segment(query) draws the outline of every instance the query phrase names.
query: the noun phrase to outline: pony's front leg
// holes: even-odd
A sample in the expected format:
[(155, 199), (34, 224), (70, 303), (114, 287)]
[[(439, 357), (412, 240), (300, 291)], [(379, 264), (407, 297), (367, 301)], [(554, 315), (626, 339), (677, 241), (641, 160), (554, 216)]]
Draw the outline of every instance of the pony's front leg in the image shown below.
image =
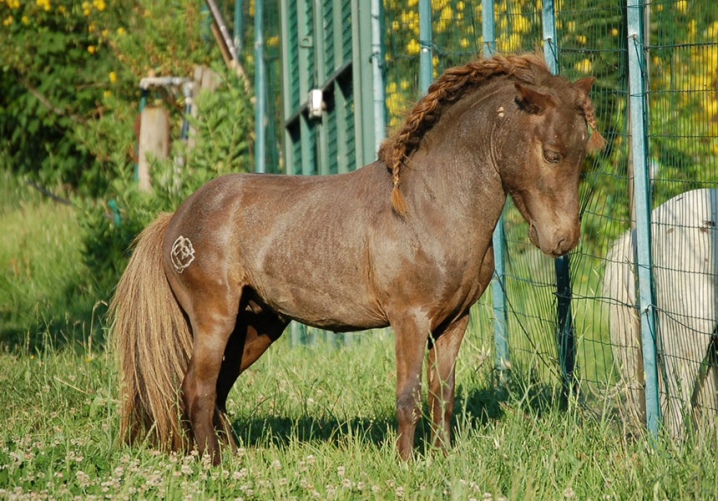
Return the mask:
[(429, 352), (428, 370), (429, 392), (429, 404), (432, 421), (432, 445), (445, 450), (450, 444), (450, 429), (454, 406), (455, 396), (455, 365), (458, 354), (469, 320), (469, 315), (465, 314), (447, 327), (433, 343)]
[(396, 343), (397, 385), (397, 396), (396, 400), (398, 424), (398, 435), (397, 446), (399, 454), (402, 460), (412, 459), (414, 438), (417, 423), (420, 416), (422, 367), (430, 328), (430, 321), (419, 313), (415, 315), (408, 315), (390, 323), (395, 331)]
[(215, 432), (215, 417), (217, 398), (217, 383), (223, 357), (228, 340), (233, 331), (236, 317), (236, 309), (234, 314), (221, 315), (216, 311), (194, 316), (198, 319), (192, 321), (194, 338), (193, 353), (182, 386), (182, 393), (184, 405), (200, 455), (209, 454), (214, 465), (219, 464), (221, 459), (217, 434)]

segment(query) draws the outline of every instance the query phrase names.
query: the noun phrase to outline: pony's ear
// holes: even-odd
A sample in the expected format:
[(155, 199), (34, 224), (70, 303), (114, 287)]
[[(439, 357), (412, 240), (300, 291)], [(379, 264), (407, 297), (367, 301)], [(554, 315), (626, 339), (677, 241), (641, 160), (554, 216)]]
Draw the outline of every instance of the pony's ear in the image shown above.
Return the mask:
[(515, 82), (517, 94), (516, 100), (520, 107), (529, 113), (540, 115), (544, 113), (548, 108), (556, 105), (554, 98), (550, 94), (546, 94), (541, 92), (535, 88), (530, 86)]
[(595, 77), (591, 76), (577, 80), (573, 85), (581, 91), (586, 96), (588, 96), (591, 90), (593, 84), (595, 80)]

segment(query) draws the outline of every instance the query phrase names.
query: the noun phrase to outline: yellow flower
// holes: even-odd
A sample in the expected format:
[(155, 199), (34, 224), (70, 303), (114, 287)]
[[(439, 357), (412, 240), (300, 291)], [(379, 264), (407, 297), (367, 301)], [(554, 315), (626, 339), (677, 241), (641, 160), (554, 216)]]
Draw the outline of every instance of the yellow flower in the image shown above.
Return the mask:
[(36, 4), (37, 6), (42, 8), (46, 11), (50, 11), (51, 9), (51, 5), (50, 0), (36, 0)]
[(420, 50), (420, 45), (416, 39), (413, 39), (408, 43), (407, 48), (407, 54), (411, 56), (419, 54)]
[(273, 36), (269, 38), (266, 43), (268, 47), (278, 47), (279, 45), (279, 37), (277, 36)]
[(105, 90), (103, 94), (105, 98), (107, 98), (111, 96), (112, 94), (112, 92), (108, 90)]
[(14, 21), (14, 20), (13, 16), (9, 16), (3, 20), (3, 25), (8, 26), (12, 25)]
[(110, 72), (109, 75), (109, 79), (112, 84), (116, 83), (117, 80), (117, 76), (115, 72)]
[(577, 38), (577, 42), (581, 45), (586, 45), (587, 41), (587, 37), (584, 35), (578, 35)]
[(124, 36), (126, 34), (126, 30), (123, 28), (121, 27), (117, 29), (117, 35), (120, 36)]
[(706, 109), (707, 113), (711, 118), (716, 116), (717, 114), (718, 116), (718, 100), (711, 100), (707, 105)]
[(19, 9), (21, 5), (20, 0), (7, 0), (7, 4), (9, 8), (15, 10), (15, 9)]
[(714, 39), (718, 38), (718, 21), (714, 21), (710, 26), (707, 31), (707, 35), (709, 39)]
[(469, 43), (468, 39), (464, 38), (462, 38), (459, 43), (460, 43), (460, 47), (464, 48), (464, 49), (468, 48), (469, 44)]
[(530, 21), (525, 17), (521, 15), (517, 15), (513, 21), (513, 26), (515, 30), (519, 33), (527, 33), (530, 31), (531, 25)]
[(507, 51), (509, 52), (513, 52), (518, 51), (521, 47), (521, 38), (519, 34), (517, 33), (512, 33), (509, 37)]
[(104, 11), (106, 7), (106, 5), (105, 0), (93, 0), (93, 4), (95, 8), (99, 11)]
[(87, 47), (87, 51), (91, 54), (95, 54), (96, 52), (96, 47), (93, 45), (91, 45)]
[(576, 63), (575, 68), (578, 71), (582, 73), (589, 73), (593, 70), (592, 63), (588, 58), (586, 58)]
[(22, 16), (21, 21), (24, 25), (28, 25), (30, 23), (30, 19), (26, 16)]
[(687, 10), (687, 1), (685, 0), (680, 0), (675, 4), (676, 8), (680, 13), (685, 14)]
[(617, 37), (619, 34), (619, 30), (617, 28), (613, 28), (611, 31), (611, 35), (614, 37)]

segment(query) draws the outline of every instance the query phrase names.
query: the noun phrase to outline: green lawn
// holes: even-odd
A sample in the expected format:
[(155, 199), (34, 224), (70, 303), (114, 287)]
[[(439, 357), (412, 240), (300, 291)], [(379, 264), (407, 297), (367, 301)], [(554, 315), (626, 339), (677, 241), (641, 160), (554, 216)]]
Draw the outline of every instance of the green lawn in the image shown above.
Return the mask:
[(652, 447), (643, 435), (626, 438), (614, 397), (593, 396), (589, 406), (562, 398), (559, 389), (526, 375), (518, 363), (506, 391), (496, 388), (488, 304), (479, 307), (459, 358), (453, 447), (446, 456), (425, 447), (429, 430), (424, 420), (418, 431), (415, 462), (399, 462), (396, 455), (395, 367), (392, 337), (383, 333), (356, 335), (344, 348), (323, 340), (306, 347), (291, 347), (287, 335), (241, 378), (231, 394), (228, 408), (242, 450), (217, 468), (194, 456), (166, 455), (140, 445), (131, 448), (116, 442), (119, 427), (117, 377), (112, 354), (92, 338), (102, 333), (101, 313), (91, 311), (97, 302), (72, 289), (82, 275), (79, 238), (73, 210), (44, 199), (17, 183), (9, 190), (9, 178), (1, 178), (4, 204), (0, 208), (0, 317), (0, 499), (155, 499), (496, 499), (713, 499), (718, 497), (718, 444), (715, 431), (691, 434), (681, 445), (660, 438)]
[(475, 367), (484, 350), (468, 340), (458, 370), (459, 386), (453, 447), (447, 456), (425, 448), (426, 426), (419, 428), (415, 462), (399, 463), (395, 450), (394, 369), (392, 340), (381, 335), (374, 335), (339, 350), (325, 342), (311, 347), (293, 348), (284, 339), (242, 377), (230, 396), (229, 411), (242, 447), (239, 454), (215, 468), (195, 457), (162, 454), (142, 446), (128, 447), (117, 443), (117, 380), (110, 353), (77, 353), (53, 350), (32, 356), (0, 355), (0, 385), (5, 391), (0, 413), (0, 498), (71, 497), (149, 498), (282, 499), (300, 498), (335, 499), (710, 499), (718, 495), (716, 435), (693, 437), (680, 446), (661, 441), (652, 449), (643, 437), (625, 440), (619, 423), (599, 417), (574, 404), (561, 405), (549, 387), (526, 387), (515, 381), (507, 395), (494, 390), (491, 362)]

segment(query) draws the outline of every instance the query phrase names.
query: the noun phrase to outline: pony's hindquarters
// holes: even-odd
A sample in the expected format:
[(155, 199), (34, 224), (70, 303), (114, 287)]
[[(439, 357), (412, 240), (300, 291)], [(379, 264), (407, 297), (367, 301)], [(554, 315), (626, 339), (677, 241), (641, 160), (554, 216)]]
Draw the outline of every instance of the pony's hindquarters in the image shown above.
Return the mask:
[(172, 214), (162, 214), (141, 233), (129, 263), (119, 283), (110, 307), (112, 322), (112, 335), (119, 362), (121, 377), (121, 437), (129, 442), (146, 438), (155, 445), (164, 449), (179, 450), (187, 445), (181, 425), (178, 392), (187, 367), (192, 345), (191, 333), (181, 310), (170, 288), (163, 269), (161, 246)]

